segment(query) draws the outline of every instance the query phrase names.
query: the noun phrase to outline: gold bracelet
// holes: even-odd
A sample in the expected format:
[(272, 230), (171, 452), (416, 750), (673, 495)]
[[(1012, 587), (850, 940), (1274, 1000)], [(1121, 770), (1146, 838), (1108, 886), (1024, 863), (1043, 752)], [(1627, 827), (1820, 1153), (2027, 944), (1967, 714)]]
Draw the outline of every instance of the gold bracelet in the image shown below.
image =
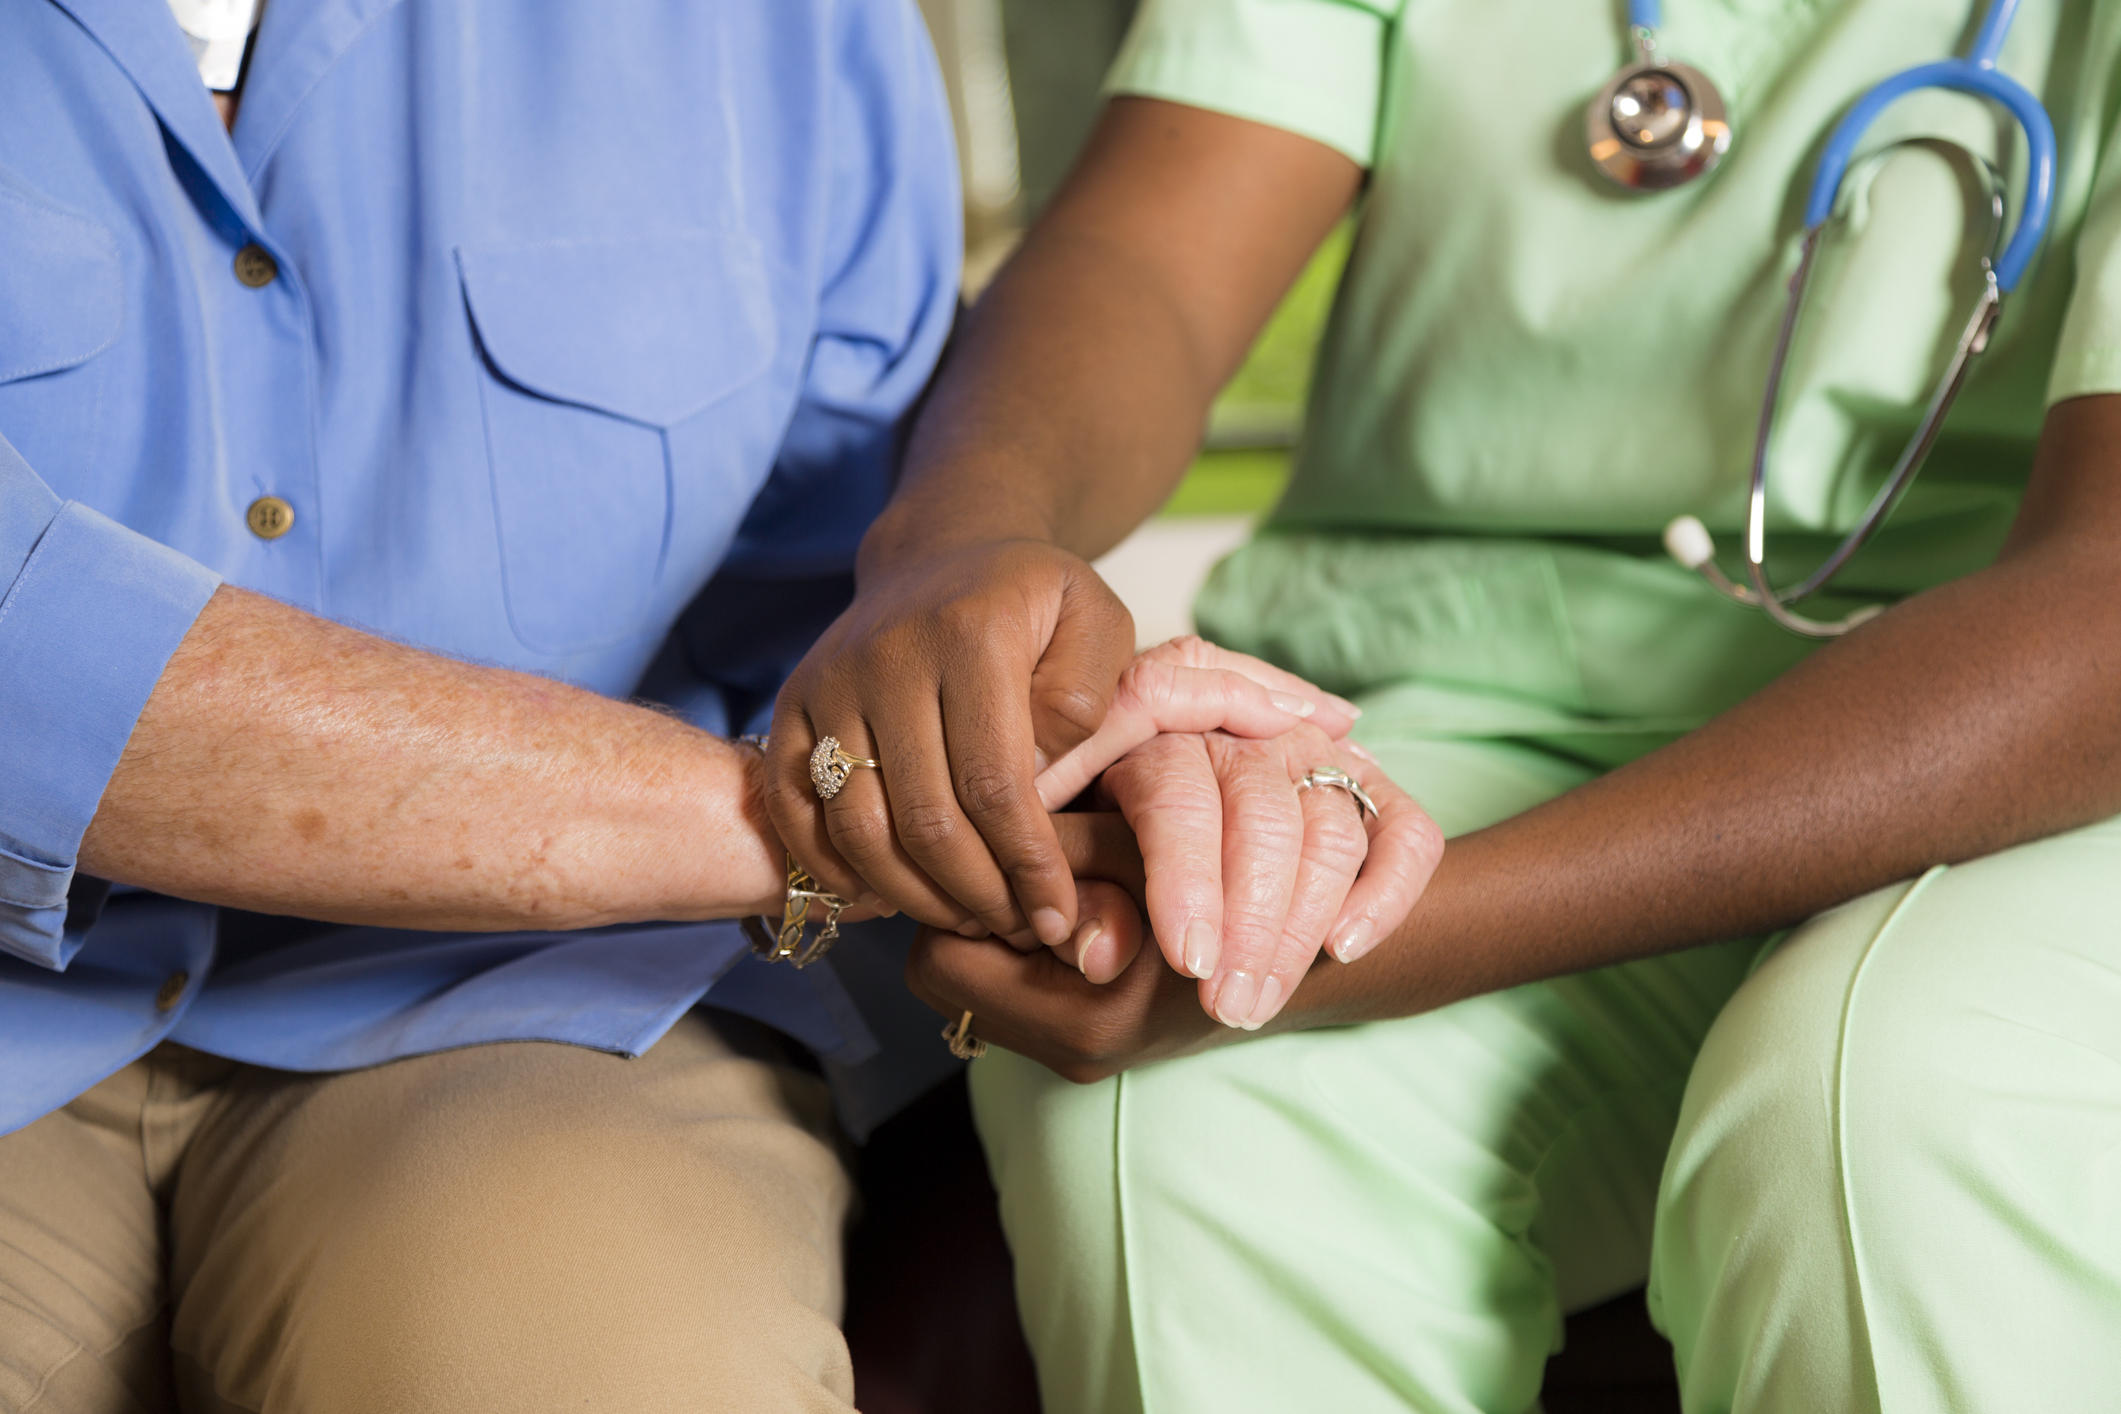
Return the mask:
[[(783, 916), (777, 933), (762, 916), (746, 916), (740, 925), (755, 954), (768, 961), (788, 961), (801, 970), (825, 956), (838, 939), (840, 914), (851, 905), (848, 900), (818, 888), (816, 879), (797, 861), (791, 852), (784, 852), (786, 875)], [(812, 904), (823, 905), (825, 917), (814, 938), (805, 942)], [(752, 747), (764, 755), (768, 738), (752, 733), (732, 738), (736, 743)]]
[[(783, 917), (777, 933), (770, 930), (764, 918), (753, 915), (742, 920), (742, 927), (756, 954), (768, 961), (788, 961), (801, 970), (825, 956), (839, 937), (839, 920), (850, 901), (818, 888), (814, 877), (790, 854), (786, 855), (787, 876)], [(814, 938), (805, 941), (813, 904), (822, 905), (824, 917)]]

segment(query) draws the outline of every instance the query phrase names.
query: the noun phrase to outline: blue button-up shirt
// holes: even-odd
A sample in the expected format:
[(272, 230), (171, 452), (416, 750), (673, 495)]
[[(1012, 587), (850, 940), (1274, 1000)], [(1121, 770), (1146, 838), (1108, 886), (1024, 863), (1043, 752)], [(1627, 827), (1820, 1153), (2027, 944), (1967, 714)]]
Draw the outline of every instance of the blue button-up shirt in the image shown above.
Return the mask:
[[(955, 307), (960, 222), (946, 108), (913, 0), (669, 0), (526, 6), (515, 0), (274, 0), (265, 7), (233, 133), (224, 131), (165, 0), (9, 0), (0, 41), (0, 1132), (51, 1110), (166, 1038), (263, 1066), (327, 1070), (499, 1039), (551, 1039), (637, 1054), (701, 998), (769, 1019), (851, 1065), (883, 1035), (933, 1029), (870, 1005), (900, 991), (887, 937), (843, 943), (841, 978), (752, 963), (732, 924), (495, 936), (261, 926), (209, 907), (105, 887), (73, 871), (79, 841), (158, 673), (221, 578), (425, 648), (663, 699), (715, 732), (760, 727), (780, 678), (845, 600), (857, 536), (890, 491), (901, 424), (936, 359)], [(268, 495), (292, 506), (292, 528), (268, 540), (247, 525), (247, 508)]]

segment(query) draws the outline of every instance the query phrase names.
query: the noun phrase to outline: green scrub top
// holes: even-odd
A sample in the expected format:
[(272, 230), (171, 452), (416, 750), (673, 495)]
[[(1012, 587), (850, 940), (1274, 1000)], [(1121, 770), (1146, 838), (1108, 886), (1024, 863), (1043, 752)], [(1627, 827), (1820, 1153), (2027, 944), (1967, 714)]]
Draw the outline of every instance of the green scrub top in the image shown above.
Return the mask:
[[(1682, 188), (1638, 195), (1607, 185), (1585, 154), (1585, 106), (1632, 52), (1619, 4), (1599, 0), (1146, 0), (1108, 86), (1283, 127), (1338, 149), (1369, 170), (1353, 251), (1327, 330), (1290, 488), (1258, 539), (1218, 569), (1196, 609), (1204, 631), (1382, 705), (1399, 728), (1427, 735), (1525, 738), (1609, 764), (1696, 725), (1785, 670), (1813, 646), (1720, 597), (1658, 547), (1663, 525), (1684, 512), (1706, 521), (1733, 573), (1761, 389), (1801, 237), (1801, 209), (1824, 135), (1861, 92), (1895, 71), (1962, 51), (1983, 7), (1964, 0), (1666, 0), (1662, 52), (1707, 72), (1724, 94), (1736, 137), (1722, 166)], [(1925, 92), (1894, 105), (1868, 137), (1843, 198), (1848, 216), (1819, 271), (1791, 365), (1771, 465), (1771, 567), (1784, 584), (1810, 571), (1865, 505), (1908, 436), (1971, 303), (1971, 254), (1986, 230), (1951, 162), (1907, 138), (1949, 137), (1988, 157), (2010, 181), (2010, 218), (2023, 188), (2023, 142), (1997, 109), (1964, 95)], [(1878, 538), (1811, 607), (1824, 615), (1896, 597), (1987, 564), (2012, 520), (2045, 406), (2081, 394), (2121, 390), (2121, 172), (2106, 171), (2121, 54), (2121, 5), (2104, 0), (2024, 0), (1999, 66), (2045, 101), (2060, 141), (2054, 219), (2044, 251), (2014, 297), (1919, 480)]]

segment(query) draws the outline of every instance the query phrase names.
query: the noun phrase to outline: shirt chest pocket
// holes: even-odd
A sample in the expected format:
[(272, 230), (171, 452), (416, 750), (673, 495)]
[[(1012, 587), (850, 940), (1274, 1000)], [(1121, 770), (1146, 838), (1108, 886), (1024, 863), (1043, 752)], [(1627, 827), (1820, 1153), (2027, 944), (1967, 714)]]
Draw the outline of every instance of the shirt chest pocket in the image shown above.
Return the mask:
[(658, 631), (651, 618), (670, 552), (675, 477), (670, 431), (737, 393), (766, 373), (775, 353), (775, 325), (764, 267), (754, 242), (730, 232), (698, 231), (662, 236), (459, 247), (457, 266), (483, 369), (480, 394), (506, 599), (513, 630), (526, 647), (551, 655), (583, 651)]
[(121, 258), (112, 235), (93, 219), (59, 206), (0, 172), (0, 343), (0, 431), (61, 496), (85, 495), (93, 485), (88, 479), (98, 463), (95, 448), (107, 360), (95, 358), (117, 340), (124, 315)]

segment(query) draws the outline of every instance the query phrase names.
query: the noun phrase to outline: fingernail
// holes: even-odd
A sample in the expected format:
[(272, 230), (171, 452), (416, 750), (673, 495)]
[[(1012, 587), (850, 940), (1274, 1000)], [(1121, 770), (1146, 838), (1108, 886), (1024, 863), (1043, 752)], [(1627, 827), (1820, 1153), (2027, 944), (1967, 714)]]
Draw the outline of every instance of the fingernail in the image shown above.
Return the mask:
[(1278, 1010), (1285, 992), (1284, 984), (1278, 976), (1269, 975), (1263, 983), (1257, 1000), (1245, 1025), (1246, 1030), (1257, 1030), (1274, 1016)]
[(1239, 969), (1227, 973), (1217, 991), (1215, 1013), (1219, 1022), (1234, 1029), (1244, 1029), (1260, 996), (1260, 978), (1250, 971)]
[(1053, 908), (1042, 908), (1034, 911), (1031, 918), (1034, 933), (1042, 943), (1049, 947), (1056, 947), (1067, 941), (1070, 935), (1069, 927), (1063, 915)]
[(1075, 934), (1074, 941), (1077, 954), (1077, 967), (1086, 980), (1096, 983), (1099, 979), (1092, 976), (1089, 964), (1093, 945), (1098, 942), (1104, 932), (1103, 924), (1095, 919), (1085, 923)]
[(881, 918), (895, 917), (899, 911), (875, 893), (863, 894), (859, 901), (861, 907), (871, 911)]
[(1329, 702), (1352, 719), (1358, 719), (1364, 715), (1363, 709), (1351, 701), (1336, 695), (1328, 694)]
[(1352, 741), (1343, 741), (1342, 745), (1352, 754), (1372, 765), (1378, 765), (1377, 758), (1359, 744)]
[(1329, 943), (1329, 951), (1341, 964), (1349, 964), (1357, 961), (1373, 949), (1377, 939), (1368, 923), (1360, 920), (1347, 924)]
[(1206, 919), (1196, 919), (1188, 926), (1184, 936), (1183, 953), (1186, 969), (1196, 978), (1205, 979), (1213, 975), (1221, 951), (1214, 927)]
[(1272, 690), (1269, 694), (1269, 701), (1278, 709), (1301, 718), (1307, 718), (1317, 712), (1316, 704), (1309, 700), (1294, 695)]

